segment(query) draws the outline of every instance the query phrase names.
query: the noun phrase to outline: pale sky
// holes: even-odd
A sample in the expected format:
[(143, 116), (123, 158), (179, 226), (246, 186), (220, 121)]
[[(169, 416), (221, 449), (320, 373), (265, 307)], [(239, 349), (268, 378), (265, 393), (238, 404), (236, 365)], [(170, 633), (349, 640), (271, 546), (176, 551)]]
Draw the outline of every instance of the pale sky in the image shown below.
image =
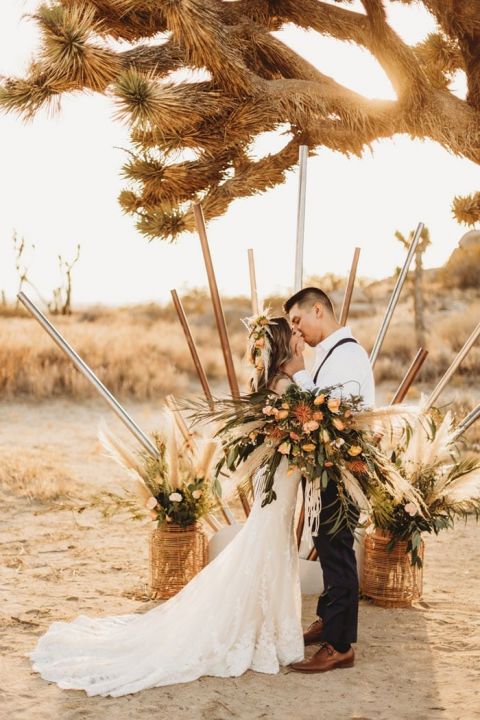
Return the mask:
[[(58, 282), (56, 257), (59, 252), (70, 258), (78, 242), (82, 246), (81, 258), (74, 271), (74, 302), (114, 304), (168, 299), (170, 289), (206, 286), (206, 277), (197, 236), (185, 235), (173, 246), (159, 240), (149, 243), (135, 229), (133, 217), (122, 214), (116, 198), (125, 184), (119, 174), (129, 146), (128, 129), (113, 119), (114, 109), (111, 100), (99, 95), (76, 94), (63, 97), (61, 112), (52, 118), (43, 113), (27, 124), (14, 115), (0, 115), (0, 288), (12, 297), (16, 286), (11, 237), (13, 229), (37, 246), (30, 263), (30, 275), (46, 297)], [(430, 229), (433, 242), (424, 261), (428, 268), (444, 263), (466, 229), (453, 220), (450, 207), (453, 196), (479, 190), (480, 169), (470, 161), (452, 156), (436, 144), (400, 137), (375, 144), (373, 155), (353, 159), (322, 149), (308, 163), (305, 245), (305, 274), (348, 273), (355, 245), (362, 247), (358, 274), (374, 278), (387, 276), (404, 260), (405, 252), (393, 236), (396, 229), (406, 233), (422, 220)], [(221, 292), (225, 294), (249, 294), (247, 248), (254, 248), (259, 291), (288, 293), (293, 285), (298, 179), (294, 170), (285, 184), (265, 194), (233, 202), (225, 216), (210, 223), (207, 232)], [(321, 70), (347, 86), (370, 97), (395, 98), (390, 83), (377, 63), (361, 49), (291, 27), (278, 35)], [(4, 0), (0, 6), (0, 74), (22, 74), (39, 41), (35, 23), (21, 16), (40, 4), (35, 0)], [(409, 42), (416, 42), (435, 28), (431, 17), (421, 8), (396, 3), (389, 12), (393, 27)], [(266, 137), (257, 142), (255, 148), (261, 156), (279, 144), (277, 138)], [(461, 74), (455, 80), (455, 90), (462, 96), (464, 83)]]

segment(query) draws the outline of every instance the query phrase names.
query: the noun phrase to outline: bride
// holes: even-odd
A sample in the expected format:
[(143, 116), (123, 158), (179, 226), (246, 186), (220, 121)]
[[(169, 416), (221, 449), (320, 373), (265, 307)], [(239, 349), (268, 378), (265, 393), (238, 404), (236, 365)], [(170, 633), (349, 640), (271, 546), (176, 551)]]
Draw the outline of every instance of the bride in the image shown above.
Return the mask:
[[(287, 461), (284, 457), (275, 475), (276, 500), (262, 508), (262, 493), (258, 492), (251, 512), (243, 527), (227, 547), (173, 598), (143, 614), (131, 614), (95, 618), (81, 615), (71, 622), (54, 622), (40, 639), (34, 651), (29, 654), (35, 671), (64, 689), (83, 689), (88, 695), (121, 696), (148, 688), (192, 681), (206, 675), (223, 677), (238, 676), (249, 669), (265, 673), (277, 673), (281, 666), (303, 659), (304, 647), (301, 623), (301, 600), (297, 552), (294, 534), (294, 513), (300, 475), (298, 471), (287, 476)], [(267, 387), (281, 395), (291, 382), (289, 370), (298, 343), (284, 317), (271, 319), (265, 341), (269, 343), (269, 372), (260, 366), (252, 386)]]

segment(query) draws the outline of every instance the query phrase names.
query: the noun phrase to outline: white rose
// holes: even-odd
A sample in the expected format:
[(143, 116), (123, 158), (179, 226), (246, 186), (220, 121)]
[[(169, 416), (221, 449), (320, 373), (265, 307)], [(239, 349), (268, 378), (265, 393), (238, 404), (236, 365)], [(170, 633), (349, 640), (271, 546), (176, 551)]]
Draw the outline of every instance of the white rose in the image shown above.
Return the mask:
[(200, 490), (194, 490), (192, 493), (192, 497), (196, 500), (198, 500), (202, 495), (202, 491)]
[(182, 495), (178, 492), (174, 492), (169, 495), (169, 500), (173, 502), (181, 502), (183, 498), (182, 499)]
[(146, 507), (149, 509), (153, 510), (157, 505), (157, 499), (153, 496), (152, 496), (148, 498), (146, 502)]
[(418, 510), (417, 506), (412, 502), (408, 502), (404, 507), (405, 512), (411, 516), (413, 516), (417, 514)]

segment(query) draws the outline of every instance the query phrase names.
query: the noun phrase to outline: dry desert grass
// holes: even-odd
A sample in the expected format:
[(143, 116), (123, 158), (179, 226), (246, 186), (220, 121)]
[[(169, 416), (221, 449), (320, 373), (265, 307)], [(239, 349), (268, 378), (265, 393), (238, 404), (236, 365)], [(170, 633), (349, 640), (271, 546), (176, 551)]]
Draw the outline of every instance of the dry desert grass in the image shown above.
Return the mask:
[[(142, 400), (163, 398), (168, 392), (180, 395), (199, 389), (192, 361), (173, 307), (151, 304), (117, 309), (91, 308), (66, 318), (58, 317), (53, 320), (60, 331), (117, 397)], [(0, 311), (0, 398), (44, 399), (54, 397), (84, 398), (93, 396), (94, 391), (35, 321), (23, 314), (17, 318), (10, 310), (4, 317)], [(477, 323), (480, 316), (480, 301), (476, 292), (462, 293), (431, 288), (428, 298), (428, 357), (420, 378), (426, 386), (433, 386), (445, 371)], [(410, 300), (407, 296), (397, 308), (375, 369), (377, 383), (394, 386), (400, 382), (417, 350)], [(225, 370), (209, 299), (203, 291), (191, 291), (183, 300), (200, 356), (210, 381), (221, 392), (225, 386)], [(350, 324), (359, 340), (370, 350), (381, 323), (392, 285), (391, 280), (361, 290), (360, 302), (354, 300)], [(228, 298), (223, 302), (235, 363), (241, 384), (245, 382), (248, 370), (244, 365), (245, 332), (240, 319), (250, 313), (248, 298)], [(470, 352), (457, 373), (454, 384), (461, 386), (480, 376), (480, 342)], [(281, 298), (273, 297), (269, 302), (276, 312), (280, 312)]]

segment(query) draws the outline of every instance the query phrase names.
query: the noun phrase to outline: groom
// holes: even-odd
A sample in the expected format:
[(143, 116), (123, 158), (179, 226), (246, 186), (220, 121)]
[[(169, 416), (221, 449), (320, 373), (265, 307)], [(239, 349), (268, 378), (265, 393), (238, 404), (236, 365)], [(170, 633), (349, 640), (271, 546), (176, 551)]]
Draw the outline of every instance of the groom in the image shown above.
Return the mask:
[[(342, 667), (351, 667), (354, 663), (354, 651), (350, 644), (356, 642), (357, 634), (359, 588), (353, 534), (347, 526), (332, 534), (332, 519), (338, 506), (339, 500), (335, 483), (331, 481), (322, 492), (322, 505), (319, 534), (313, 538), (323, 572), (324, 590), (318, 601), (317, 610), (318, 619), (311, 624), (304, 635), (305, 645), (319, 644), (320, 648), (311, 658), (292, 664), (294, 670), (307, 673), (323, 672)], [(375, 401), (374, 379), (370, 362), (366, 350), (353, 338), (350, 328), (339, 325), (330, 298), (320, 288), (308, 287), (294, 294), (284, 305), (284, 309), (289, 318), (293, 333), (299, 338), (293, 364), (289, 369), (295, 382), (305, 390), (341, 385), (336, 392), (343, 395), (361, 395), (365, 406), (373, 406)], [(303, 342), (315, 348), (315, 360), (312, 374), (306, 371), (302, 352)]]

